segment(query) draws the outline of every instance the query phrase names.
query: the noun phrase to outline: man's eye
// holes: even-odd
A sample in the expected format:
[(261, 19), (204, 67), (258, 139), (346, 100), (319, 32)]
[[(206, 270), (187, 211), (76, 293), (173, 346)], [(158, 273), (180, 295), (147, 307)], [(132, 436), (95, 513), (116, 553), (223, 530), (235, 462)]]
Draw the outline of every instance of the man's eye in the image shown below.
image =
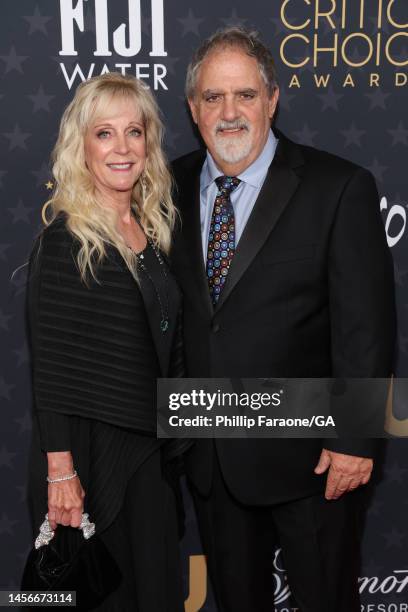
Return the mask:
[(213, 103), (219, 100), (220, 96), (218, 95), (211, 95), (206, 98), (206, 102)]
[(107, 138), (110, 134), (109, 131), (105, 130), (103, 130), (97, 133), (97, 137), (101, 139)]
[(241, 93), (240, 95), (241, 99), (247, 100), (251, 100), (255, 97), (253, 93)]

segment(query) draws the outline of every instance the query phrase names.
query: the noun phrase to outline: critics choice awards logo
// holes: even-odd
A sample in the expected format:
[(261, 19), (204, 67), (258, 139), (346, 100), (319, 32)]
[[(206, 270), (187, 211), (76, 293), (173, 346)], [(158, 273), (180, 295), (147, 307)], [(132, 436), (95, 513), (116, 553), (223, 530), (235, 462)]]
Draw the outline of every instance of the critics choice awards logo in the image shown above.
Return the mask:
[[(141, 0), (127, 0), (123, 7), (128, 13), (123, 15), (123, 22), (113, 26), (111, 16), (108, 9), (113, 7), (107, 0), (91, 0), (84, 7), (85, 0), (60, 0), (61, 46), (59, 53), (61, 57), (60, 66), (68, 88), (70, 89), (78, 83), (98, 74), (103, 74), (112, 70), (119, 71), (124, 74), (132, 72), (135, 76), (146, 81), (146, 84), (156, 90), (160, 89), (167, 90), (166, 80), (167, 70), (162, 62), (142, 63), (130, 63), (131, 59), (136, 57), (142, 51), (142, 25)], [(147, 55), (152, 58), (165, 58), (167, 54), (164, 42), (164, 0), (150, 0), (150, 15), (143, 22), (150, 27), (150, 48)], [(86, 65), (78, 61), (73, 68), (68, 68), (63, 61), (64, 57), (79, 57), (78, 48), (86, 34), (93, 39), (93, 50), (86, 49), (87, 58), (92, 54), (96, 61), (88, 61)], [(90, 20), (85, 19), (85, 7), (93, 14)], [(108, 65), (108, 57), (120, 57), (120, 61), (115, 60)], [(116, 12), (122, 9), (122, 3), (114, 4)]]
[[(280, 9), (280, 20), (284, 34), (280, 44), (280, 59), (288, 68), (296, 70), (289, 76), (289, 87), (301, 87), (306, 78), (311, 78), (316, 87), (327, 87), (332, 78), (339, 79), (342, 87), (355, 87), (362, 83), (371, 87), (380, 86), (382, 77), (381, 68), (393, 68), (393, 86), (404, 87), (408, 81), (407, 71), (408, 59), (407, 51), (408, 5), (407, 0), (329, 0), (283, 0)], [(355, 68), (365, 68), (364, 73), (356, 73)]]

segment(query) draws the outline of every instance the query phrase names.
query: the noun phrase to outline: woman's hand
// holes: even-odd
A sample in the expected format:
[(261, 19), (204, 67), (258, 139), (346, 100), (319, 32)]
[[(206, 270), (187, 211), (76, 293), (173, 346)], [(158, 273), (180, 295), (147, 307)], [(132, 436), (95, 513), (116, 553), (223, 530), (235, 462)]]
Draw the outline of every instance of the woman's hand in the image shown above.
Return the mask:
[[(55, 530), (58, 524), (79, 528), (83, 511), (85, 493), (78, 476), (72, 479), (56, 483), (50, 483), (48, 486), (48, 517), (51, 529)], [(51, 452), (47, 453), (48, 465), (48, 475), (50, 479), (53, 479), (73, 473), (74, 469), (72, 455), (68, 450), (63, 452)]]

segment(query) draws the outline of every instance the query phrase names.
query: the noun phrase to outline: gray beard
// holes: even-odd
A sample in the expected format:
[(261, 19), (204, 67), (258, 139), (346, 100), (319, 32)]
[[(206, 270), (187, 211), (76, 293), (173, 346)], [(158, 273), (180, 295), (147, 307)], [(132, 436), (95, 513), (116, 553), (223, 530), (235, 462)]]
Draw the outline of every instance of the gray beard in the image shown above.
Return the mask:
[(244, 131), (239, 135), (225, 138), (216, 133), (215, 132), (214, 145), (215, 151), (220, 159), (227, 163), (232, 164), (238, 163), (247, 157), (251, 151), (252, 143), (252, 139), (250, 129), (245, 131)]

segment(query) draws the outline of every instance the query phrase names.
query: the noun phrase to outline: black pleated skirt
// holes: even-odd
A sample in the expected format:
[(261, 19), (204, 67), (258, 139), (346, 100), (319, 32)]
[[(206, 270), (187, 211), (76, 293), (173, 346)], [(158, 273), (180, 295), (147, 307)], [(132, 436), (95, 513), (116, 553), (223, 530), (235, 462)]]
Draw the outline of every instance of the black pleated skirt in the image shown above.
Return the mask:
[(182, 593), (178, 539), (177, 515), (173, 490), (162, 476), (160, 452), (155, 452), (140, 466), (128, 483), (122, 508), (113, 522), (100, 536), (117, 562), (122, 574), (122, 583), (96, 611), (103, 612), (182, 612), (184, 608)]

